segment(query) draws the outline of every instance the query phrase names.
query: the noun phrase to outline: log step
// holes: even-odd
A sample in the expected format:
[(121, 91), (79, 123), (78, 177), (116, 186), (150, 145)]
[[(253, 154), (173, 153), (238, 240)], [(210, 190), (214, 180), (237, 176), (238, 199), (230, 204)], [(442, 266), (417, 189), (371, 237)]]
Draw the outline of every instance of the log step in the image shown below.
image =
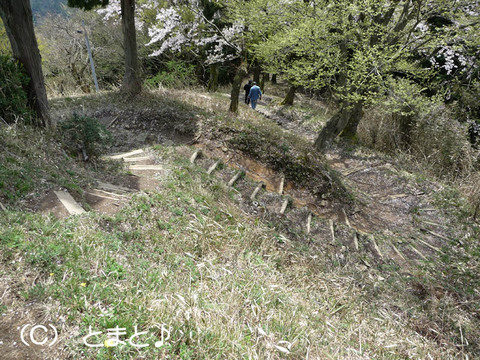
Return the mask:
[(66, 208), (70, 215), (76, 215), (81, 214), (86, 212), (73, 198), (67, 191), (54, 191), (55, 194), (64, 207)]
[(108, 183), (100, 182), (98, 182), (97, 187), (100, 189), (107, 191), (113, 192), (117, 192), (126, 193), (135, 191), (136, 190), (132, 189), (116, 185)]
[(116, 155), (106, 156), (106, 158), (111, 159), (120, 159), (143, 153), (145, 151), (142, 149), (136, 149), (138, 150), (133, 150), (129, 152), (118, 154)]
[(288, 198), (283, 201), (280, 211), (280, 213), (282, 216), (285, 212), (289, 202), (289, 199)]
[(278, 191), (279, 194), (283, 194), (285, 179), (284, 175), (283, 177), (282, 175), (279, 186)]
[(141, 157), (135, 157), (121, 158), (126, 162), (135, 162), (151, 160), (152, 158), (148, 156), (145, 156)]
[(160, 165), (130, 165), (129, 168), (129, 170), (146, 171), (157, 171), (164, 170), (164, 166)]
[(259, 182), (259, 183), (252, 193), (250, 197), (250, 200), (255, 200), (255, 198), (258, 193), (265, 184), (263, 182)]
[(306, 233), (307, 235), (310, 234), (311, 228), (312, 213), (310, 212), (309, 212), (307, 217), (306, 228)]
[(199, 149), (197, 149), (192, 155), (190, 158), (190, 162), (193, 164), (197, 158), (197, 157), (201, 155), (201, 150)]

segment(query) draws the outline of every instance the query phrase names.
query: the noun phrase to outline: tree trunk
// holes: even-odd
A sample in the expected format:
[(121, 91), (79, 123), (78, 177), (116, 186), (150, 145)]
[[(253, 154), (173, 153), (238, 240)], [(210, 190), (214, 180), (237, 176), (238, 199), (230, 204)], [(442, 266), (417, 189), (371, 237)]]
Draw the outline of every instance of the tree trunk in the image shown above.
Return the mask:
[(255, 62), (253, 76), (253, 81), (256, 82), (257, 85), (261, 84), (260, 83), (261, 67), (257, 64), (259, 63)]
[(219, 63), (215, 63), (217, 64), (211, 64), (209, 68), (210, 68), (210, 75), (208, 84), (207, 89), (210, 92), (216, 92), (218, 89), (218, 79), (219, 71), (218, 73), (219, 67)]
[(352, 113), (349, 120), (347, 124), (343, 130), (340, 134), (341, 137), (352, 140), (356, 139), (358, 125), (361, 120), (363, 116), (363, 107), (361, 103), (357, 103), (352, 110)]
[(347, 104), (343, 106), (337, 113), (330, 118), (320, 132), (314, 144), (315, 148), (320, 151), (324, 150), (330, 145), (334, 138), (338, 136), (347, 126), (350, 121), (357, 122), (357, 126), (361, 118), (362, 114), (362, 103), (357, 103), (353, 104)]
[(38, 118), (34, 125), (45, 127), (51, 125), (48, 110), (48, 104), (44, 79), (41, 64), (41, 58), (34, 31), (32, 13), (29, 0), (0, 0), (0, 15), (4, 23), (8, 37), (10, 41), (14, 58), (18, 60), (23, 66), (30, 79), (27, 89), (28, 104), (35, 112)]
[(236, 74), (233, 81), (231, 93), (231, 98), (230, 109), (229, 107), (230, 112), (236, 113), (238, 112), (239, 94), (240, 96), (241, 87), (243, 79), (247, 74), (247, 70), (245, 65), (241, 64), (237, 70)]
[(135, 22), (135, 0), (121, 0), (122, 26), (124, 38), (125, 64), (125, 73), (122, 88), (122, 90), (132, 95), (137, 94), (141, 92), (141, 82), (139, 76), (139, 71), (137, 50)]
[[(412, 130), (414, 129), (415, 121), (412, 115), (407, 115), (397, 114), (396, 116), (400, 124), (400, 140), (401, 144), (400, 145), (404, 147), (406, 149), (408, 149), (411, 145)], [(404, 107), (403, 111), (408, 111), (408, 109)]]
[(293, 85), (291, 85), (288, 92), (286, 96), (281, 103), (281, 105), (293, 105), (295, 94), (297, 87)]
[(267, 73), (263, 73), (262, 76), (260, 83), (260, 87), (262, 92), (266, 91), (265, 90), (265, 84), (269, 79), (269, 74)]
[(276, 74), (272, 74), (271, 80), (272, 84), (276, 84), (277, 82), (277, 76)]

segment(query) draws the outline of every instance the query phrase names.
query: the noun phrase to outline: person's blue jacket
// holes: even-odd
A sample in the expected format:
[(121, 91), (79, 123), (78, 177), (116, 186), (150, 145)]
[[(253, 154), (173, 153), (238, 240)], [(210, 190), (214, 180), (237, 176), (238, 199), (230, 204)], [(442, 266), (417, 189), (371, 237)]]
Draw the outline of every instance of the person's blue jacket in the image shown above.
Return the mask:
[(260, 87), (256, 85), (252, 86), (251, 88), (248, 96), (250, 99), (251, 100), (255, 101), (262, 96), (262, 93)]

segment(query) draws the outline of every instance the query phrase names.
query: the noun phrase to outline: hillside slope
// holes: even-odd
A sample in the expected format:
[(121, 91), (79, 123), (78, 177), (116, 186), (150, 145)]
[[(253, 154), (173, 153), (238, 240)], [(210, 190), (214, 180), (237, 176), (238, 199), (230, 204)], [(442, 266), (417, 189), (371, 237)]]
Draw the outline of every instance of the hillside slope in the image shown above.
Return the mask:
[[(125, 160), (98, 162), (102, 170), (82, 166), (58, 150), (47, 157), (25, 152), (22, 144), (8, 146), (16, 165), (28, 157), (36, 159), (34, 168), (49, 169), (63, 161), (61, 173), (69, 177), (68, 166), (79, 166), (76, 199), (90, 211), (81, 215), (58, 218), (27, 211), (18, 203), (38, 188), (42, 176), (24, 169), (34, 180), (30, 188), (11, 200), (0, 214), (2, 320), (0, 324), (0, 337), (7, 358), (188, 359), (235, 358), (272, 359), (361, 359), (384, 358), (454, 359), (479, 357), (478, 226), (469, 222), (455, 190), (403, 170), (389, 158), (357, 148), (354, 152), (338, 149), (320, 158), (323, 164), (299, 162), (308, 142), (260, 114), (244, 109), (238, 119), (228, 116), (225, 96), (184, 92), (152, 94), (135, 104), (121, 102), (114, 93), (102, 98), (59, 99), (54, 105), (54, 113), (58, 118), (80, 108), (109, 125), (117, 139), (110, 152), (119, 152), (141, 147), (150, 160), (136, 159), (162, 170), (139, 172)], [(100, 180), (130, 186), (122, 180), (134, 176), (148, 185), (122, 195), (122, 204), (112, 213), (99, 211), (84, 193)], [(28, 323), (53, 324), (59, 331), (59, 341), (52, 347), (23, 347), (17, 329)], [(118, 346), (90, 348), (82, 341), (90, 331), (99, 333), (88, 340), (103, 346), (109, 328), (126, 328)], [(332, 187), (309, 186), (313, 175), (323, 182), (323, 174), (332, 174)], [(230, 186), (226, 185), (241, 167), (247, 174)], [(62, 186), (53, 175), (43, 189)], [(260, 179), (267, 184), (253, 199), (252, 194)], [(42, 143), (38, 134), (28, 133), (32, 144)], [(133, 342), (149, 345), (140, 349), (127, 341), (142, 332)], [(193, 161), (191, 155), (201, 148), (203, 154)], [(160, 347), (162, 332), (171, 336)], [(292, 167), (307, 171), (303, 176), (292, 171)], [(224, 166), (209, 170), (221, 158)], [(41, 200), (41, 193), (29, 196)]]

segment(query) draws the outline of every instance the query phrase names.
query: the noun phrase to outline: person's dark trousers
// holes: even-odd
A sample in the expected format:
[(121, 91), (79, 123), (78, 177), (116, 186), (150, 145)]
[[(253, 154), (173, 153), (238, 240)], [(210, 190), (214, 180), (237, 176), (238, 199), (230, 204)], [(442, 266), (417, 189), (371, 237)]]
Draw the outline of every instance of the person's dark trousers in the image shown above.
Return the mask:
[(248, 104), (250, 103), (250, 99), (248, 99), (248, 96), (249, 92), (245, 92), (245, 104), (249, 105)]

